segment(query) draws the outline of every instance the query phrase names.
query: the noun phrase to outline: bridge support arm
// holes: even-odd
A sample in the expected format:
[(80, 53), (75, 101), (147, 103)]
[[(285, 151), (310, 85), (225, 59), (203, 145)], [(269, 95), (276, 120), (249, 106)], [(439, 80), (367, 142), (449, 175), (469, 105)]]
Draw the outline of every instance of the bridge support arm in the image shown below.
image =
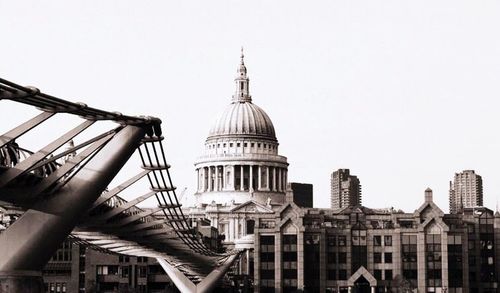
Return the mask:
[(199, 283), (195, 284), (190, 280), (180, 271), (176, 268), (163, 259), (157, 257), (157, 260), (169, 277), (174, 283), (178, 290), (184, 293), (207, 293), (212, 292), (220, 279), (225, 275), (232, 265), (238, 258), (240, 254), (238, 253), (228, 257), (225, 262), (215, 269), (209, 274)]
[(103, 148), (96, 153), (84, 167), (75, 174), (67, 184), (44, 200), (37, 202), (32, 208), (28, 210), (0, 236), (0, 287), (3, 280), (7, 280), (8, 275), (16, 276), (16, 272), (39, 272), (69, 234), (83, 215), (104, 190), (130, 157), (138, 146), (145, 133), (144, 128), (129, 125), (120, 130)]

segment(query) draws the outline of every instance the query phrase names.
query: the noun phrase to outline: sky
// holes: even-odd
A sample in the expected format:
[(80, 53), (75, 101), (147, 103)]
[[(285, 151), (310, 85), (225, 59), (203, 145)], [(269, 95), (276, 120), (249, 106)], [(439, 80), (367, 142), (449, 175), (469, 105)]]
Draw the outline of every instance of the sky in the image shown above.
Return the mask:
[[(241, 46), (244, 47), (253, 101), (267, 112), (274, 124), (280, 145), (280, 154), (289, 157), (289, 181), (314, 184), (314, 207), (329, 207), (330, 173), (339, 168), (348, 168), (362, 181), (363, 205), (370, 207), (393, 207), (412, 212), (423, 203), (425, 188), (434, 189), (434, 200), (444, 211), (448, 211), (448, 189), (455, 172), (472, 168), (483, 177), (485, 205), (494, 210), (500, 195), (499, 165), (500, 81), (500, 1), (308, 1), (64, 1), (0, 1), (0, 77), (24, 85), (36, 86), (46, 93), (72, 101), (81, 101), (91, 106), (132, 115), (148, 115), (162, 118), (167, 154), (174, 182), (180, 190), (187, 188), (185, 199), (189, 200), (197, 187), (193, 162), (202, 154), (205, 140), (211, 125), (230, 101)], [(2, 133), (37, 112), (2, 100), (0, 107)], [(73, 121), (66, 117), (37, 135), (46, 136)], [(36, 136), (26, 142), (26, 148), (36, 149), (38, 140)]]

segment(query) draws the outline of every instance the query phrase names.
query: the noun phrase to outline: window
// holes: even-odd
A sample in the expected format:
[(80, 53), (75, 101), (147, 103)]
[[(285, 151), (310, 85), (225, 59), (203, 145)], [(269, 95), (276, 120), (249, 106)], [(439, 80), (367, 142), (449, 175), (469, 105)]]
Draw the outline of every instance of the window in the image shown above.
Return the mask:
[(340, 235), (338, 237), (338, 246), (346, 246), (346, 236)]
[(374, 236), (373, 239), (374, 244), (372, 245), (377, 246), (381, 246), (381, 236)]
[(334, 252), (328, 252), (327, 255), (327, 262), (330, 263), (336, 263), (336, 253)]
[(247, 147), (248, 144), (246, 143), (244, 143), (244, 147)]
[(329, 269), (327, 272), (327, 280), (334, 280), (338, 279), (336, 277), (336, 270), (332, 269)]
[(341, 264), (345, 264), (346, 262), (346, 252), (339, 252), (338, 255), (338, 263)]
[(385, 254), (384, 252), (384, 262), (387, 263), (392, 263), (392, 253), (390, 253), (386, 252)]
[(237, 147), (240, 147), (241, 144), (239, 143), (237, 143)]
[(233, 147), (233, 143), (230, 143), (229, 146), (232, 147)]
[(385, 280), (392, 280), (393, 278), (393, 274), (392, 270), (385, 270)]
[(139, 273), (139, 277), (141, 278), (145, 278), (147, 275), (147, 267), (145, 266), (140, 266), (138, 267)]
[(327, 246), (330, 247), (335, 247), (336, 245), (336, 239), (337, 239), (335, 235), (327, 235)]
[(382, 270), (376, 269), (374, 271), (374, 275), (373, 275), (377, 281), (383, 280), (382, 279)]
[(251, 143), (251, 147), (253, 148), (255, 144), (253, 143)]
[(226, 143), (223, 143), (223, 147), (225, 148), (226, 147)]
[(127, 266), (122, 266), (121, 270), (122, 272), (122, 277), (125, 277), (123, 278), (129, 277), (129, 267)]
[(381, 263), (382, 261), (381, 253), (377, 252), (376, 251), (373, 255), (373, 260), (374, 258), (373, 262), (376, 263)]
[(347, 280), (347, 272), (346, 270), (342, 270), (342, 269), (338, 271), (338, 279), (341, 280)]
[(384, 236), (384, 245), (387, 246), (392, 246), (392, 236), (386, 236), (388, 235)]

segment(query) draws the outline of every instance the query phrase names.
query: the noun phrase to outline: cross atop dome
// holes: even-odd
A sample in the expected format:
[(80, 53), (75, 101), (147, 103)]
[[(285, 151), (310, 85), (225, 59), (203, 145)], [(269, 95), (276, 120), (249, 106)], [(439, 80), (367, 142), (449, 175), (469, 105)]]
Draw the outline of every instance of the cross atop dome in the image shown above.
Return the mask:
[(237, 74), (235, 78), (236, 88), (235, 94), (233, 95), (232, 100), (233, 103), (240, 102), (240, 103), (249, 102), (253, 102), (249, 93), (249, 79), (247, 75), (247, 69), (244, 63), (243, 46), (241, 49), (240, 62), (239, 66), (237, 70)]

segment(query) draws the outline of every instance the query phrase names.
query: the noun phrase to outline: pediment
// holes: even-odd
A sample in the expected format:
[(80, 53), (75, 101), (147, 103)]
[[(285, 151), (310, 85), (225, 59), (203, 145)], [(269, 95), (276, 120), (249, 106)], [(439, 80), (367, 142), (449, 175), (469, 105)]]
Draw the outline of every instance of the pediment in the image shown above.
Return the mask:
[(436, 217), (443, 217), (444, 215), (443, 211), (433, 202), (425, 202), (420, 208), (415, 211), (414, 215), (421, 218), (422, 219), (426, 219)]
[(249, 213), (253, 214), (264, 213), (274, 213), (274, 211), (270, 208), (257, 202), (253, 201), (249, 201), (237, 206), (230, 210), (233, 213)]

